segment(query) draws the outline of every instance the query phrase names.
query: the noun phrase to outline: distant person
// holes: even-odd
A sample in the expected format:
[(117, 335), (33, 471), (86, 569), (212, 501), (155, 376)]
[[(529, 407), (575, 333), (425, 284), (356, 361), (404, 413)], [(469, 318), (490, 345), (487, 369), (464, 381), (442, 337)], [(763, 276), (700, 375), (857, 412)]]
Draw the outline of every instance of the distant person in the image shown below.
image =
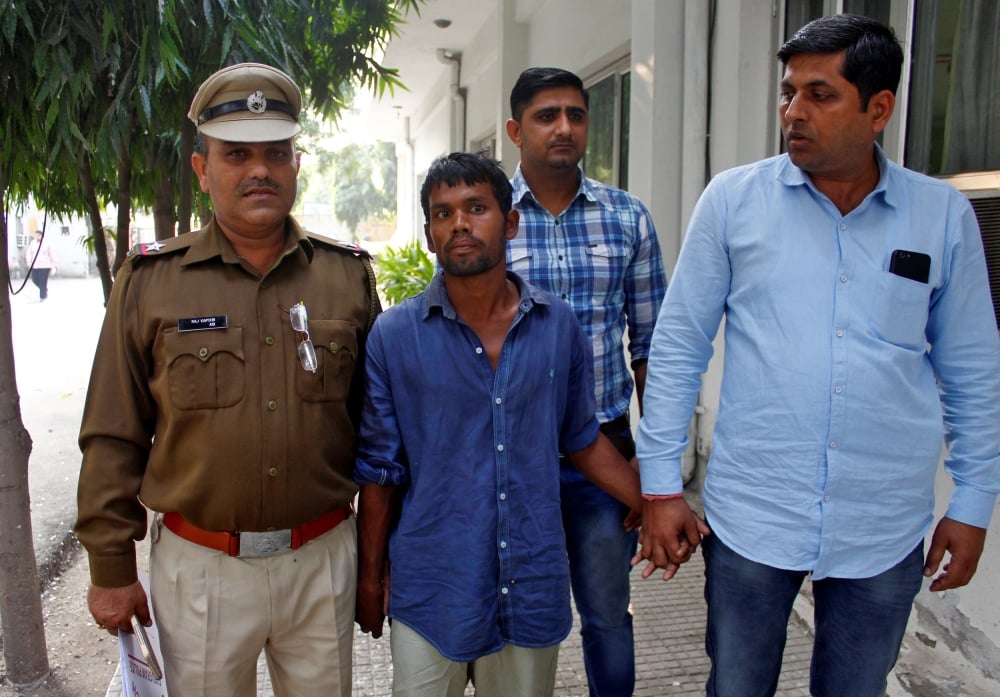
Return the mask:
[[(708, 612), (706, 647), (711, 663), (707, 695), (753, 697), (775, 694), (791, 607), (805, 577), (811, 574), (816, 626), (809, 688), (815, 697), (883, 697), (922, 577), (932, 577), (951, 554), (929, 590), (941, 591), (966, 585), (977, 568), (1000, 484), (1000, 351), (980, 233), (971, 205), (961, 193), (944, 183), (905, 169), (888, 160), (876, 141), (892, 114), (904, 55), (891, 29), (863, 16), (839, 15), (815, 20), (798, 31), (777, 53), (784, 67), (778, 113), (788, 153), (720, 174), (711, 182), (695, 208), (655, 331), (637, 445), (644, 493), (667, 495), (681, 492), (680, 466), (688, 425), (720, 321), (725, 316), (725, 361), (721, 398), (704, 492), (705, 513), (714, 534), (704, 539)], [(669, 500), (645, 502), (643, 556), (667, 564), (685, 511)], [(949, 449), (944, 464), (955, 485), (946, 514), (936, 525), (926, 558), (922, 544), (933, 523), (935, 481), (943, 437)]]
[(214, 217), (201, 231), (136, 247), (117, 275), (95, 357), (80, 436), (82, 453), (76, 533), (88, 551), (91, 577), (88, 606), (97, 624), (113, 634), (128, 629), (132, 614), (149, 625), (148, 599), (137, 579), (135, 542), (145, 536), (148, 508), (156, 512), (151, 528), (150, 586), (171, 696), (255, 697), (258, 655), (265, 654), (274, 691), (278, 697), (350, 697), (356, 591), (356, 526), (350, 505), (358, 489), (352, 480), (356, 428), (360, 411), (365, 339), (380, 306), (365, 253), (304, 231), (289, 214), (296, 196), (299, 157), (293, 140), (300, 130), (301, 91), (285, 73), (266, 65), (244, 62), (215, 72), (198, 89), (188, 113), (201, 135), (191, 162), (201, 187), (211, 197)]
[(518, 212), (511, 207), (511, 186), (498, 162), (480, 155), (454, 153), (432, 164), (421, 190), (427, 240), (441, 267), (425, 292), (387, 310), (375, 324), (368, 345), (367, 390), (354, 478), (362, 485), (359, 506), (359, 623), (363, 631), (381, 636), (385, 599), (392, 622), (393, 696), (432, 697), (463, 695), (470, 674), (478, 697), (534, 697), (553, 694), (559, 644), (571, 630), (569, 574), (559, 502), (560, 452), (581, 472), (629, 507), (641, 507), (637, 473), (600, 433), (595, 414), (591, 347), (569, 305), (535, 288), (505, 268), (505, 247), (518, 231)]
[(58, 263), (51, 246), (39, 230), (35, 230), (25, 252), (25, 261), (30, 271), (30, 278), (39, 291), (40, 301), (44, 302), (48, 296), (48, 282), (50, 274), (58, 269)]
[[(634, 382), (641, 412), (647, 359), (654, 322), (667, 286), (662, 257), (651, 215), (643, 204), (631, 194), (586, 177), (580, 166), (586, 149), (589, 121), (589, 95), (578, 75), (558, 68), (533, 67), (521, 73), (511, 92), (507, 134), (520, 151), (520, 162), (512, 178), (514, 207), (520, 215), (520, 232), (507, 247), (507, 265), (528, 282), (570, 303), (592, 345), (594, 357), (596, 413), (602, 431), (627, 460), (635, 456), (629, 414)], [(636, 550), (636, 533), (622, 527), (629, 509), (582, 476), (569, 462), (563, 462), (561, 498), (574, 597), (581, 624), (582, 647), (591, 697), (632, 696), (635, 682), (633, 622), (630, 605), (630, 561)], [(630, 366), (626, 362), (622, 343), (627, 329)]]

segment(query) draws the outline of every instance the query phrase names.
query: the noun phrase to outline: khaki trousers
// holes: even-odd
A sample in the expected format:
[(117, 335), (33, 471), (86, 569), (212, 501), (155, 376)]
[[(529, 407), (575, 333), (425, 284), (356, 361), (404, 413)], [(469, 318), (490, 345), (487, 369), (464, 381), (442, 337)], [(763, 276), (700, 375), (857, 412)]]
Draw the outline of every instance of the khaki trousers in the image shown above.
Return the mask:
[(154, 522), (150, 560), (150, 581), (152, 601), (159, 626), (164, 671), (171, 697), (256, 697), (257, 661), (263, 649), (276, 697), (350, 697), (357, 558), (356, 524), (353, 517), (298, 549), (263, 558), (235, 558), (184, 540), (165, 528), (158, 518)]
[(392, 697), (463, 697), (466, 684), (470, 678), (474, 684), (476, 697), (549, 697), (553, 696), (558, 657), (559, 645), (536, 649), (520, 647), (508, 644), (500, 651), (480, 658), (470, 663), (454, 662), (442, 656), (434, 646), (415, 631), (398, 620), (393, 620), (390, 632), (393, 669)]

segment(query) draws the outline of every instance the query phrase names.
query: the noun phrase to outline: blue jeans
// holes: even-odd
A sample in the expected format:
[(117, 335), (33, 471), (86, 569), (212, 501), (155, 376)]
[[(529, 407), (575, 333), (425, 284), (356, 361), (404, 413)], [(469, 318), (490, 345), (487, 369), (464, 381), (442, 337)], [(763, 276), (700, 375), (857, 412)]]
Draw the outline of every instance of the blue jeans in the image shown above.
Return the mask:
[[(706, 649), (712, 665), (706, 688), (707, 697), (769, 697), (775, 694), (780, 672), (789, 616), (796, 596), (807, 572), (783, 570), (752, 562), (725, 546), (716, 536), (708, 536), (703, 542), (708, 610)], [(812, 583), (815, 606), (815, 637), (810, 674), (810, 690), (813, 697), (884, 697), (888, 675), (896, 661), (914, 598), (922, 583), (923, 546), (921, 542), (901, 563), (874, 577), (863, 579), (826, 578)]]
[[(566, 535), (573, 595), (581, 623), (582, 648), (591, 697), (631, 697), (635, 682), (635, 669), (632, 616), (629, 610), (630, 596), (630, 560), (636, 551), (638, 533), (625, 531), (623, 524), (628, 508), (587, 480), (568, 481), (571, 477), (563, 479), (561, 494), (563, 522)], [(613, 438), (612, 442), (622, 451), (632, 447), (630, 437), (624, 445)]]

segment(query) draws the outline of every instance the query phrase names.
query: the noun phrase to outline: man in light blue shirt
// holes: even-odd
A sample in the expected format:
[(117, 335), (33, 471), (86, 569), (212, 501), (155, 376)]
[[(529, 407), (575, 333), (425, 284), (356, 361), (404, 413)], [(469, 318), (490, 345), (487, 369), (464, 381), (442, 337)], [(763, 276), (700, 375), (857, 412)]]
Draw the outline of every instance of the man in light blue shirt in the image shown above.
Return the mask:
[[(779, 111), (788, 154), (725, 172), (711, 181), (695, 210), (654, 334), (637, 445), (644, 495), (667, 496), (681, 491), (680, 464), (689, 420), (721, 319), (725, 315), (725, 360), (721, 399), (704, 493), (705, 513), (714, 534), (704, 539), (708, 612), (706, 647), (712, 662), (707, 695), (774, 695), (789, 614), (803, 578), (811, 573), (816, 607), (816, 637), (811, 674), (812, 696), (882, 696), (922, 577), (935, 575), (946, 551), (952, 556), (929, 588), (938, 591), (967, 584), (976, 569), (1000, 483), (1000, 355), (980, 232), (969, 202), (952, 187), (889, 162), (875, 141), (893, 112), (903, 53), (891, 30), (863, 17), (840, 15), (816, 20), (800, 30), (777, 54), (785, 67)], [(644, 525), (674, 531), (644, 539), (643, 556), (664, 567), (684, 532), (670, 522), (677, 500), (646, 500)], [(934, 481), (944, 435), (949, 450), (944, 464), (956, 484), (947, 513), (936, 529), (925, 561), (922, 541), (932, 525)]]

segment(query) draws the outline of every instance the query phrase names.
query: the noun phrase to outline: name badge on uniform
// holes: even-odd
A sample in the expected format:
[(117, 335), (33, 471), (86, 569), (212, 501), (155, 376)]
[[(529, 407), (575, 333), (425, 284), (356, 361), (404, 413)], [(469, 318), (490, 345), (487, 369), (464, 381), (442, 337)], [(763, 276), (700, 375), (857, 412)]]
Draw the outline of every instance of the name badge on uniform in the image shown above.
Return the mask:
[(221, 329), (228, 329), (228, 315), (220, 315), (218, 316), (213, 316), (189, 318), (182, 318), (178, 320), (178, 332), (184, 332)]

